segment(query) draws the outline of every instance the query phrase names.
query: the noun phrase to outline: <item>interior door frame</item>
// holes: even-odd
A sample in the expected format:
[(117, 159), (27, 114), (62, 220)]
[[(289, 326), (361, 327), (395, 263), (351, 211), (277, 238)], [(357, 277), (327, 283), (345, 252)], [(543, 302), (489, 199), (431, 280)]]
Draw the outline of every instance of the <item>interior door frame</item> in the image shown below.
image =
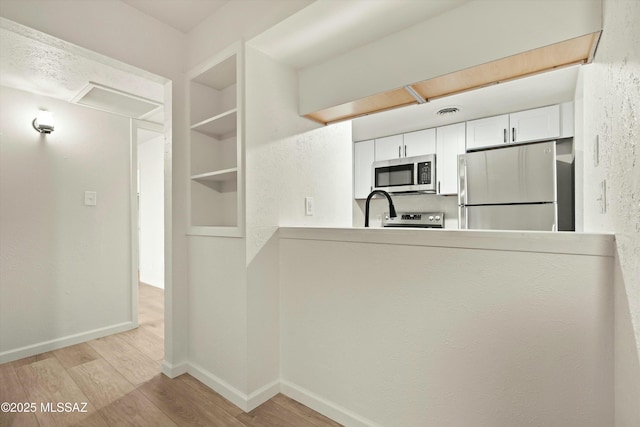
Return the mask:
[[(131, 270), (130, 272), (131, 284), (131, 317), (134, 328), (139, 326), (138, 311), (139, 257), (139, 215), (138, 192), (138, 130), (141, 129), (152, 131), (164, 135), (163, 125), (138, 119), (131, 119), (130, 124), (130, 223)], [(164, 201), (165, 207), (167, 203), (165, 191)], [(166, 236), (167, 231), (165, 226), (164, 232)], [(164, 290), (166, 291), (166, 276)]]

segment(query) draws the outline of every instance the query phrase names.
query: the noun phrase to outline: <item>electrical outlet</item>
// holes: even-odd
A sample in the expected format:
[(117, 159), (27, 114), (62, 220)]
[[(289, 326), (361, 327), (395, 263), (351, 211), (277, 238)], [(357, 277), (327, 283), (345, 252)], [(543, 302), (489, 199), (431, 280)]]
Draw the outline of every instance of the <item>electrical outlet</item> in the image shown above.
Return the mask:
[(97, 193), (94, 191), (85, 191), (84, 194), (84, 205), (87, 206), (96, 206), (97, 204)]
[(305, 197), (305, 215), (308, 216), (312, 216), (314, 207), (313, 204), (313, 197)]

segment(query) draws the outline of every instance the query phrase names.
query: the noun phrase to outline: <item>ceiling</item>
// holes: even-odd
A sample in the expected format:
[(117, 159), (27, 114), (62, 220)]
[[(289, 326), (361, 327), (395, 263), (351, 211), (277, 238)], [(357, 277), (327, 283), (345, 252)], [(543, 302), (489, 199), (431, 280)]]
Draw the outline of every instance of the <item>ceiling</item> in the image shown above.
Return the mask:
[[(317, 63), (393, 33), (455, 8), (469, 0), (317, 0), (289, 18), (251, 40), (251, 44), (277, 60), (297, 68), (301, 68)], [(154, 18), (186, 34), (229, 2), (243, 2), (249, 5), (253, 2), (270, 0), (121, 0), (125, 3)], [(288, 0), (293, 2), (302, 0)]]
[[(104, 110), (130, 116), (119, 109), (132, 101), (132, 97), (150, 100), (157, 104), (162, 104), (164, 100), (164, 86), (168, 80), (163, 78), (32, 29), (0, 17), (0, 85), (72, 102), (93, 82), (124, 95), (123, 97), (112, 97)], [(140, 118), (159, 123), (163, 122), (163, 111), (160, 107), (150, 115)]]
[(275, 59), (298, 69), (318, 63), (404, 29), (455, 8), (470, 0), (339, 0), (318, 0), (249, 41), (250, 44)]
[(185, 34), (189, 32), (204, 20), (230, 1), (240, 1), (238, 0), (122, 0), (123, 2)]

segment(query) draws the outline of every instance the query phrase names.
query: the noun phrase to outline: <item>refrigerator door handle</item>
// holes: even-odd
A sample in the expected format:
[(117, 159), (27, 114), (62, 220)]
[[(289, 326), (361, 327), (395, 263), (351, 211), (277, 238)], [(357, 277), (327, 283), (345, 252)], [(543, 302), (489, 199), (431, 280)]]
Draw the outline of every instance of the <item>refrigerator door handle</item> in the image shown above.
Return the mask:
[(459, 228), (462, 229), (468, 229), (467, 207), (463, 205), (459, 205)]
[(464, 154), (458, 156), (458, 162), (459, 160), (458, 169), (458, 175), (459, 179), (458, 184), (458, 205), (462, 206), (467, 204), (467, 186), (466, 184), (467, 168), (465, 156)]
[(462, 154), (458, 156), (458, 179), (459, 177), (458, 185), (459, 223), (459, 229), (468, 229), (467, 206), (466, 208), (467, 198), (467, 165), (465, 157), (466, 155)]

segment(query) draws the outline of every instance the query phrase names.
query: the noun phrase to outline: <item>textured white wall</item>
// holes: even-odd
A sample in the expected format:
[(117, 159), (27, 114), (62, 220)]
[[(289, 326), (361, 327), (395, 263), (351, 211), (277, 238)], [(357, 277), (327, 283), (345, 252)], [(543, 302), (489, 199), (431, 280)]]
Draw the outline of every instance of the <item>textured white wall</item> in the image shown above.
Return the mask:
[(224, 382), (242, 393), (247, 393), (247, 322), (246, 295), (245, 244), (243, 239), (192, 236), (189, 240), (189, 252), (190, 256), (189, 271), (190, 282), (189, 287), (189, 362), (206, 371), (210, 377)]
[[(249, 390), (253, 391), (279, 378), (279, 308), (278, 243), (275, 234), (278, 226), (284, 224), (298, 224), (312, 226), (349, 226), (351, 222), (351, 189), (348, 184), (351, 180), (351, 127), (349, 123), (325, 127), (299, 116), (297, 112), (297, 76), (294, 69), (276, 62), (248, 45), (246, 52), (246, 213), (248, 334)], [(304, 216), (304, 196), (314, 197), (314, 216)]]
[[(616, 426), (635, 426), (640, 424), (640, 351), (640, 202), (640, 61), (640, 2), (633, 0), (604, 0), (604, 29), (594, 62), (584, 68), (583, 83), (583, 110), (584, 132), (583, 136), (584, 158), (584, 231), (615, 231), (619, 270), (616, 276), (617, 299), (616, 304), (616, 367), (617, 391)], [(599, 195), (599, 184), (606, 179), (607, 197), (607, 210), (604, 214), (600, 212)], [(599, 140), (600, 152), (600, 163), (595, 167), (592, 160), (596, 136)]]
[[(12, 89), (0, 87), (0, 364), (4, 357), (12, 358), (12, 351), (27, 346), (34, 346), (103, 328), (111, 327), (131, 321), (131, 312), (130, 183), (130, 126), (127, 118)], [(44, 136), (32, 129), (31, 122), (40, 108), (53, 111), (57, 126), (52, 134)], [(97, 192), (97, 207), (84, 206), (84, 192), (88, 190)]]
[(140, 281), (164, 289), (164, 136), (160, 136), (138, 145), (139, 183), (139, 263)]
[[(419, 246), (304, 239), (300, 237), (280, 240), (281, 312), (281, 378), (294, 394), (334, 413), (347, 414), (351, 425), (392, 426), (556, 426), (560, 427), (611, 426), (613, 422), (613, 320), (612, 257), (519, 251), (471, 249)], [(511, 235), (513, 242), (527, 237)]]
[(171, 225), (172, 233), (165, 236), (166, 248), (165, 252), (167, 292), (165, 296), (166, 315), (165, 322), (165, 360), (174, 365), (186, 359), (187, 339), (187, 279), (186, 197), (188, 187), (186, 149), (188, 126), (186, 116), (185, 85), (186, 35), (162, 23), (119, 0), (80, 2), (73, 0), (22, 0), (18, 1), (3, 1), (0, 10), (1, 16), (96, 52), (172, 80), (165, 92), (165, 111), (172, 111), (165, 119), (166, 153), (171, 162), (167, 164), (165, 170), (171, 174), (165, 183), (167, 205), (165, 211), (165, 221)]

